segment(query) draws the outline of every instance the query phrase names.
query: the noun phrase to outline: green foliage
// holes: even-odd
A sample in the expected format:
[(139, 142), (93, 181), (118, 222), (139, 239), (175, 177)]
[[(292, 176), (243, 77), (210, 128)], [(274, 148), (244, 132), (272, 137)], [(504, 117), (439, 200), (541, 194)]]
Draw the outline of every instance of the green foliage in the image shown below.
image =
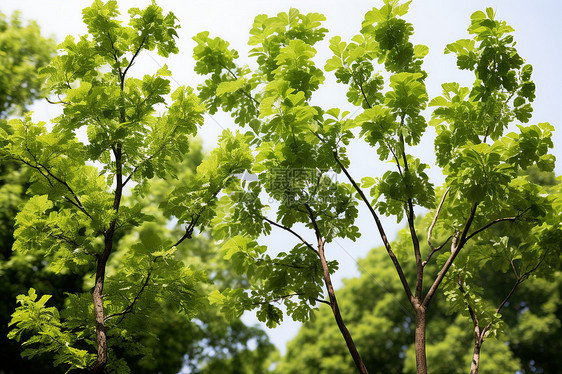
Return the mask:
[(4, 118), (13, 113), (20, 113), (35, 99), (41, 98), (41, 80), (37, 74), (38, 70), (48, 64), (55, 48), (53, 40), (42, 37), (38, 26), (34, 21), (24, 25), (21, 19), (20, 14), (16, 12), (9, 18), (0, 12), (0, 118)]
[[(116, 2), (95, 1), (83, 14), (89, 33), (76, 41), (70, 36), (59, 47), (62, 53), (54, 58), (50, 65), (42, 70), (50, 92), (58, 96), (64, 107), (63, 114), (53, 121), (54, 126), (50, 132), (44, 123), (33, 123), (29, 115), (24, 120), (14, 120), (0, 130), (0, 152), (3, 158), (20, 162), (34, 170), (30, 192), (33, 196), (23, 206), (16, 218), (14, 253), (19, 258), (40, 256), (47, 264), (47, 270), (55, 273), (84, 275), (93, 273), (105, 280), (102, 315), (108, 340), (109, 357), (108, 370), (129, 372), (127, 360), (151, 355), (150, 343), (141, 345), (139, 339), (150, 340), (149, 323), (166, 317), (161, 312), (165, 300), (166, 310), (185, 316), (184, 325), (207, 304), (204, 294), (210, 291), (199, 286), (207, 279), (202, 272), (186, 265), (177, 254), (175, 241), (160, 232), (163, 226), (147, 226), (156, 216), (134, 200), (146, 195), (153, 177), (172, 178), (178, 162), (184, 158), (191, 138), (202, 123), (203, 107), (190, 88), (182, 87), (170, 94), (169, 73), (166, 67), (140, 79), (127, 75), (140, 53), (156, 49), (163, 56), (178, 52), (175, 43), (177, 24), (173, 14), (164, 15), (161, 8), (153, 4), (143, 10), (131, 9), (129, 26), (124, 26), (116, 18), (118, 14)], [(19, 299), (21, 304), (13, 315), (10, 336), (24, 343), (24, 355), (31, 356), (50, 353), (56, 365), (63, 364), (69, 370), (91, 368), (97, 353), (96, 333), (100, 328), (99, 320), (95, 325), (93, 315), (99, 313), (92, 304), (90, 291), (69, 293), (62, 309), (46, 306), (48, 295), (36, 301), (35, 292)], [(212, 166), (202, 170), (198, 181), (207, 180), (217, 184), (226, 183)], [(131, 201), (122, 202), (123, 189), (131, 181), (138, 182)], [(119, 248), (119, 237), (129, 232), (136, 232), (135, 241)], [(119, 259), (119, 271), (106, 270), (107, 261), (115, 256)], [(87, 145), (77, 140), (76, 132), (85, 130), (88, 138)], [(167, 112), (157, 116), (155, 105), (168, 103)], [(204, 201), (194, 201), (192, 206), (204, 209)], [(194, 225), (187, 228), (186, 237), (193, 233)], [(209, 221), (201, 219), (200, 228)], [(203, 195), (204, 200), (216, 197)], [(188, 195), (198, 191), (183, 191)], [(203, 219), (208, 213), (199, 212)], [(222, 175), (230, 171), (218, 170)]]
[(214, 207), (217, 201), (216, 197), (223, 190), (231, 190), (237, 188), (237, 180), (234, 175), (250, 168), (252, 160), (252, 156), (249, 148), (243, 140), (243, 136), (239, 134), (234, 135), (230, 131), (225, 130), (219, 140), (219, 145), (211, 153), (198, 167), (194, 178), (182, 180), (171, 194), (169, 200), (161, 204), (166, 213), (174, 216), (182, 223), (193, 224), (197, 223), (203, 227), (208, 224), (215, 214)]
[[(314, 44), (323, 39), (326, 30), (320, 27), (324, 17), (315, 13), (304, 15), (293, 9), (288, 13), (281, 13), (274, 17), (257, 16), (251, 31), (250, 45), (254, 46), (250, 53), (258, 61), (259, 68), (254, 71), (236, 64), (238, 53), (230, 49), (228, 43), (218, 38), (212, 39), (207, 32), (198, 34), (194, 39), (197, 43), (194, 52), (197, 73), (210, 76), (200, 88), (200, 96), (213, 114), (219, 108), (231, 112), (237, 123), (250, 126), (251, 131), (237, 137), (236, 151), (230, 149), (224, 154), (216, 154), (220, 166), (211, 166), (216, 170), (228, 167), (230, 173), (237, 173), (242, 180), (234, 179), (219, 201), (213, 223), (215, 238), (224, 240), (223, 251), (238, 272), (246, 275), (253, 289), (249, 292), (233, 289), (224, 292), (225, 301), (218, 297), (228, 315), (237, 316), (247, 309), (259, 308), (258, 318), (274, 327), (282, 318), (282, 312), (273, 302), (283, 303), (292, 317), (297, 320), (309, 320), (318, 298), (322, 298), (323, 270), (312, 245), (301, 243), (272, 257), (255, 240), (262, 234), (269, 234), (276, 224), (291, 230), (301, 222), (313, 230), (316, 224), (327, 244), (337, 237), (358, 238), (358, 229), (350, 224), (358, 214), (351, 186), (331, 180), (334, 165), (331, 147), (326, 145), (328, 135), (331, 141), (351, 135), (349, 128), (342, 130), (337, 118), (340, 113), (328, 112), (337, 119), (328, 119), (324, 122), (322, 109), (309, 105), (309, 101), (324, 79), (321, 69), (316, 67), (313, 60), (316, 53)], [(261, 200), (264, 192), (278, 205), (275, 220), (266, 217), (265, 212), (269, 207)], [(256, 180), (244, 181), (243, 171), (254, 173)], [(230, 168), (230, 159), (236, 160), (239, 166)], [(330, 270), (335, 270), (336, 263), (329, 263)], [(214, 191), (212, 181), (208, 186), (208, 191)], [(311, 222), (310, 213), (315, 217), (315, 224)]]
[[(367, 12), (359, 33), (348, 42), (335, 35), (328, 46), (334, 55), (325, 64), (324, 71), (333, 71), (338, 82), (346, 85), (348, 101), (359, 107), (356, 114), (309, 104), (324, 81), (323, 72), (315, 66), (316, 44), (327, 33), (321, 26), (322, 16), (315, 14), (303, 15), (295, 10), (272, 17), (256, 16), (250, 39), (257, 69), (238, 65), (238, 53), (220, 38), (211, 39), (206, 31), (195, 37), (196, 73), (207, 76), (200, 88), (200, 97), (213, 112), (221, 109), (232, 114), (236, 123), (249, 128), (243, 139), (251, 151), (249, 170), (256, 176), (250, 181), (243, 180), (220, 200), (214, 222), (216, 238), (223, 241), (223, 250), (239, 272), (245, 274), (253, 288), (249, 291), (235, 289), (224, 292), (225, 299), (217, 297), (230, 315), (239, 315), (243, 310), (259, 308), (258, 317), (273, 327), (282, 317), (281, 309), (272, 302), (283, 303), (295, 320), (311, 319), (315, 300), (321, 301), (322, 276), (328, 289), (330, 269), (312, 266), (322, 261), (324, 246), (339, 238), (357, 239), (361, 233), (356, 222), (358, 201), (367, 204), (382, 238), (386, 240), (377, 213), (408, 220), (411, 251), (402, 240), (393, 262), (413, 309), (423, 315), (439, 286), (444, 287), (453, 310), (464, 311), (471, 308), (485, 328), (483, 339), (499, 332), (502, 305), (495, 310), (481, 300), (476, 271), (480, 265), (500, 273), (515, 267), (516, 287), (539, 269), (541, 276), (556, 268), (560, 219), (556, 209), (558, 197), (520, 175), (534, 166), (545, 172), (553, 169), (554, 157), (550, 154), (553, 127), (548, 124), (521, 125), (530, 121), (535, 86), (531, 79), (532, 69), (517, 53), (510, 26), (496, 19), (492, 10), (473, 13), (468, 31), (473, 37), (449, 44), (444, 53), (456, 53), (458, 66), (475, 74), (472, 88), (461, 87), (458, 83), (443, 83), (443, 96), (429, 100), (425, 82), (428, 77), (421, 64), (429, 51), (425, 45), (412, 45), (413, 26), (405, 20), (410, 2), (385, 0), (383, 6)], [(360, 187), (349, 171), (348, 145), (361, 138), (377, 151), (380, 160), (393, 165), (378, 178), (365, 176)], [(414, 155), (412, 149), (422, 141), (428, 122), (436, 131), (435, 148), (437, 163), (447, 178), (442, 188), (435, 189), (426, 171), (429, 165)], [(259, 243), (259, 236), (280, 228), (301, 242), (273, 258)], [(438, 249), (420, 248), (419, 221), (415, 219), (416, 206), (433, 210), (434, 223), (424, 222), (425, 228), (439, 232), (445, 243)], [(316, 235), (317, 248), (304, 240), (301, 231), (308, 228)], [(490, 229), (510, 224), (507, 234), (498, 236)], [(424, 112), (427, 105), (436, 107), (429, 122)], [(451, 252), (434, 255), (451, 240)], [(349, 369), (334, 363), (333, 370), (349, 373)], [(345, 175), (351, 184), (346, 184), (331, 176)], [(322, 370), (322, 362), (313, 362), (314, 370)], [(394, 256), (391, 243), (384, 243), (390, 255)], [(371, 202), (360, 188), (370, 189)], [(440, 267), (432, 272), (423, 268), (427, 265)], [(507, 350), (496, 345), (493, 349), (499, 354)], [(386, 81), (379, 72), (382, 68), (389, 74)], [(467, 354), (451, 355), (451, 362)], [(415, 269), (404, 264), (409, 260), (416, 264)], [(422, 287), (424, 279), (434, 286)], [(276, 218), (265, 215), (269, 209)], [(322, 355), (334, 357), (333, 351)]]
[(33, 335), (22, 344), (27, 348), (21, 355), (31, 358), (39, 354), (48, 353), (52, 352), (54, 357), (54, 365), (56, 366), (62, 363), (69, 364), (73, 367), (79, 369), (85, 369), (93, 358), (93, 354), (89, 353), (85, 350), (73, 347), (81, 337), (75, 336), (68, 331), (63, 331), (58, 310), (53, 307), (45, 307), (45, 305), (50, 298), (50, 295), (44, 295), (38, 301), (35, 289), (31, 288), (28, 295), (19, 295), (17, 301), (21, 305), (12, 316), (12, 320), (9, 325), (15, 325), (16, 329), (12, 330), (8, 335), (9, 338), (19, 341), (24, 333)]
[[(16, 296), (20, 294), (27, 294), (29, 288), (35, 288), (39, 294), (52, 295), (48, 303), (61, 308), (65, 300), (64, 292), (74, 292), (81, 289), (82, 279), (74, 274), (56, 274), (46, 270), (41, 254), (33, 254), (17, 255), (12, 252), (14, 219), (22, 202), (26, 200), (25, 193), (29, 185), (29, 170), (12, 161), (2, 160), (0, 164), (0, 330), (0, 337), (2, 370), (6, 373), (16, 373), (36, 370), (39, 366), (44, 373), (62, 373), (66, 371), (61, 366), (53, 367), (51, 358), (46, 355), (37, 355), (31, 360), (20, 357), (21, 346), (18, 342), (8, 339), (9, 323), (15, 306)], [(55, 43), (42, 37), (36, 24), (32, 23), (24, 27), (19, 16), (16, 12), (9, 23), (2, 14), (0, 35), (1, 45), (2, 75), (0, 89), (2, 98), (0, 113), (2, 118), (18, 113), (40, 95), (40, 80), (36, 70), (47, 64), (55, 49)], [(0, 131), (10, 131), (5, 120), (0, 120)]]

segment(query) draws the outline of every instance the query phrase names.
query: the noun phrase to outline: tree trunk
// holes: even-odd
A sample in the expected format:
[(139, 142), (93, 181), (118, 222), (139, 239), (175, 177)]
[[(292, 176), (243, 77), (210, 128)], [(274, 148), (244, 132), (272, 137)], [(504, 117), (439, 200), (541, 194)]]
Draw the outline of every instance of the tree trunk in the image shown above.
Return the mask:
[(337, 324), (344, 339), (351, 355), (358, 370), (362, 374), (368, 374), (368, 371), (361, 358), (352, 337), (343, 320), (340, 312), (334, 289), (332, 284), (327, 262), (325, 257), (323, 241), (319, 238), (318, 248), (322, 266), (325, 285), (328, 292), (331, 308)]
[(418, 374), (427, 374), (426, 351), (425, 337), (426, 331), (426, 312), (425, 307), (419, 305), (416, 309), (416, 320), (415, 339), (415, 343), (416, 365)]
[(479, 367), (480, 353), (482, 343), (479, 338), (475, 343), (473, 352), (473, 356), (471, 366), (471, 374), (478, 374)]
[[(96, 361), (92, 369), (92, 373), (98, 374), (99, 373), (104, 373), (107, 362), (107, 339), (105, 326), (103, 302), (103, 290), (105, 274), (105, 268), (109, 254), (108, 250), (104, 250), (104, 252), (99, 258), (97, 263), (95, 283), (93, 294), (94, 310), (96, 325), (97, 355)], [(106, 235), (106, 247), (108, 239)]]
[[(103, 289), (105, 277), (105, 268), (113, 247), (113, 238), (116, 228), (116, 219), (113, 219), (104, 235), (104, 250), (97, 260), (95, 283), (93, 293), (94, 311), (96, 323), (97, 358), (91, 371), (94, 374), (100, 374), (105, 373), (105, 369), (107, 365), (108, 355), (107, 334), (106, 336), (104, 309), (103, 304)], [(121, 162), (122, 158), (122, 152), (120, 144), (114, 150), (116, 162), (116, 186), (113, 205), (113, 210), (118, 213), (123, 189), (122, 166)]]

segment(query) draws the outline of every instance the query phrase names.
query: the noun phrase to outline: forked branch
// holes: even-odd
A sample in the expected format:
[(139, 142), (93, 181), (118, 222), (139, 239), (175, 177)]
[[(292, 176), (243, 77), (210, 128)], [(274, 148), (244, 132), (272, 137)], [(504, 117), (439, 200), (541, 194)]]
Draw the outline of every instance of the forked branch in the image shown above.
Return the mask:
[(428, 291), (422, 303), (422, 304), (426, 308), (445, 276), (456, 257), (466, 242), (467, 238), (467, 233), (474, 219), (477, 209), (478, 203), (474, 203), (472, 207), (462, 232), (454, 235), (451, 246), (451, 254), (443, 266), (434, 282)]
[(466, 240), (468, 240), (473, 237), (477, 235), (481, 232), (498, 223), (503, 222), (509, 221), (514, 222), (527, 212), (530, 208), (527, 208), (520, 213), (516, 216), (512, 217), (508, 217), (497, 219), (489, 223), (475, 231), (466, 238)]
[(396, 269), (404, 289), (411, 304), (413, 301), (413, 295), (402, 268), (397, 258), (392, 249), (380, 220), (364, 193), (339, 159), (337, 154), (334, 150), (333, 155), (335, 160), (363, 201), (369, 210), (375, 222), (381, 238), (386, 249)]

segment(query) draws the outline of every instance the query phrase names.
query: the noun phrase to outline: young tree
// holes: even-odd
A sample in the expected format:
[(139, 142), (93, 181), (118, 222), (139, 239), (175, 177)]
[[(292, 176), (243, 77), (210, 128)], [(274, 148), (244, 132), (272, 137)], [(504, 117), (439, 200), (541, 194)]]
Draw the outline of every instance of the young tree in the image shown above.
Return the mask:
[[(98, 0), (83, 12), (89, 34), (76, 39), (69, 37), (59, 46), (61, 52), (43, 72), (50, 91), (64, 107), (63, 114), (54, 120), (50, 132), (45, 123), (33, 123), (29, 115), (23, 120), (12, 120), (8, 131), (0, 130), (1, 155), (26, 165), (35, 171), (29, 199), (16, 218), (14, 251), (20, 254), (32, 253), (36, 256), (43, 256), (50, 270), (59, 273), (89, 273), (93, 277), (92, 292), (75, 293), (68, 296), (64, 310), (46, 306), (50, 295), (39, 297), (34, 289), (18, 297), (19, 306), (12, 316), (10, 337), (24, 343), (26, 357), (50, 352), (56, 365), (63, 364), (72, 369), (88, 368), (93, 372), (128, 372), (128, 367), (118, 352), (149, 354), (137, 341), (150, 332), (146, 325), (161, 318), (160, 301), (165, 299), (168, 307), (191, 317), (207, 302), (198, 285), (205, 278), (201, 272), (187, 266), (174, 255), (179, 245), (212, 217), (207, 208), (218, 191), (205, 188), (209, 183), (218, 190), (232, 182), (229, 175), (245, 169), (247, 162), (238, 156), (239, 139), (226, 132), (219, 148), (199, 168), (200, 172), (190, 180), (185, 180), (174, 196), (182, 201), (175, 206), (182, 213), (176, 215), (184, 230), (179, 240), (169, 240), (154, 229), (146, 229), (140, 225), (153, 219), (135, 199), (125, 202), (122, 194), (133, 182), (137, 183), (132, 195), (139, 197), (150, 188), (150, 181), (157, 177), (169, 179), (173, 177), (174, 165), (186, 155), (190, 139), (202, 123), (203, 108), (190, 88), (180, 87), (171, 94), (172, 101), (164, 115), (156, 115), (156, 106), (166, 104), (166, 96), (170, 93), (169, 72), (166, 67), (141, 79), (131, 76), (131, 69), (143, 51), (157, 50), (164, 57), (176, 52), (177, 20), (172, 13), (164, 15), (161, 8), (152, 3), (145, 10), (131, 8), (129, 26), (122, 26), (115, 1), (102, 2)], [(119, 268), (114, 270), (107, 268), (120, 238), (132, 230), (137, 230), (136, 243), (119, 251)], [(77, 140), (77, 133), (86, 130), (87, 142)], [(222, 164), (216, 165), (217, 154), (221, 156)], [(232, 157), (230, 162), (226, 160), (225, 153)]]
[[(414, 27), (403, 19), (410, 3), (386, 0), (383, 6), (367, 12), (360, 33), (348, 43), (335, 36), (329, 43), (334, 56), (327, 61), (325, 71), (334, 71), (337, 79), (348, 87), (347, 99), (359, 108), (356, 117), (337, 108), (329, 109), (311, 105), (309, 100), (324, 81), (323, 71), (314, 64), (314, 44), (323, 39), (327, 30), (321, 27), (322, 14), (300, 14), (296, 9), (271, 17), (258, 15), (250, 32), (251, 55), (259, 67), (254, 70), (236, 63), (239, 54), (220, 38), (211, 39), (206, 31), (195, 36), (196, 73), (209, 76), (199, 91), (212, 114), (219, 108), (231, 112), (237, 124), (250, 127), (245, 139), (257, 155), (251, 170), (258, 179), (246, 184), (246, 190), (221, 198), (223, 212), (216, 218), (216, 236), (227, 240), (223, 248), (239, 272), (246, 273), (254, 287), (250, 294), (236, 289), (225, 293), (237, 311), (259, 307), (258, 317), (274, 326), (282, 317), (282, 311), (271, 303), (283, 301), (290, 316), (297, 320), (309, 319), (316, 302), (328, 303), (359, 372), (368, 372), (341, 315), (330, 278), (337, 265), (326, 260), (325, 249), (336, 238), (356, 239), (361, 232), (356, 223), (358, 202), (367, 206), (415, 316), (415, 354), (418, 373), (426, 373), (426, 315), (432, 299), (460, 254), (471, 255), (467, 245), (472, 241), (498, 241), (491, 228), (497, 225), (512, 225), (527, 240), (515, 250), (509, 243), (504, 250), (523, 253), (510, 258), (522, 262), (520, 276), (548, 264), (547, 254), (553, 255), (561, 233), (560, 219), (542, 188), (519, 177), (518, 172), (536, 164), (541, 170), (552, 170), (555, 158), (548, 154), (553, 127), (546, 123), (518, 128), (506, 134), (510, 124), (530, 121), (535, 87), (531, 79), (532, 69), (516, 52), (510, 26), (496, 19), (491, 9), (472, 14), (469, 30), (474, 39), (464, 39), (448, 45), (445, 53), (456, 53), (458, 68), (474, 73), (474, 84), (470, 89), (455, 83), (443, 83), (444, 95), (428, 102), (436, 108), (429, 122), (438, 134), (435, 140), (436, 161), (446, 177), (446, 183), (436, 191), (425, 171), (428, 165), (411, 153), (424, 134), (428, 122), (422, 113), (428, 103), (422, 62), (429, 48), (409, 42)], [(351, 175), (346, 147), (360, 137), (377, 151), (381, 161), (395, 164), (380, 178), (363, 177), (362, 185)], [(406, 273), (384, 230), (379, 214), (406, 219), (415, 267), (412, 275)], [(288, 252), (272, 257), (255, 240), (273, 228), (284, 230), (301, 241)], [(415, 207), (434, 209), (432, 222), (427, 227), (428, 252), (420, 246), (420, 228), (415, 218)], [(276, 219), (265, 215), (264, 192), (277, 204)], [(305, 240), (298, 224), (303, 224), (315, 234), (315, 247)], [(446, 233), (444, 241), (435, 245), (431, 235), (434, 230)], [(337, 182), (328, 177), (333, 172), (344, 174), (350, 184)], [(483, 321), (489, 331), (496, 327), (500, 316), (496, 313), (492, 320)], [(426, 265), (436, 262), (439, 270), (426, 272)], [(322, 300), (322, 282), (330, 300)], [(470, 256), (469, 262), (486, 260)], [(375, 71), (384, 67), (386, 75)]]
[[(377, 247), (359, 261), (360, 277), (345, 280), (344, 285), (337, 293), (340, 297), (342, 314), (347, 316), (348, 326), (353, 333), (359, 348), (368, 347), (361, 354), (368, 369), (386, 373), (416, 373), (414, 347), (415, 315), (408, 306), (408, 300), (402, 288), (398, 277), (384, 247)], [(321, 307), (315, 320), (305, 323), (295, 338), (288, 343), (287, 353), (279, 362), (274, 372), (280, 374), (294, 374), (303, 372), (318, 373), (346, 373), (353, 372), (354, 365), (346, 351), (345, 345), (336, 339), (338, 332), (328, 308)], [(465, 374), (471, 357), (470, 348), (470, 325), (464, 316), (451, 315), (443, 294), (437, 293), (427, 320), (427, 364), (433, 374)], [(504, 341), (493, 339), (487, 348), (483, 372), (507, 374), (515, 372), (520, 367)], [(408, 257), (411, 240), (407, 230), (402, 230), (392, 244), (399, 258)], [(415, 273), (415, 263), (406, 261), (403, 270), (409, 274)], [(427, 266), (428, 271), (437, 271), (435, 263)], [(420, 224), (430, 224), (430, 218), (426, 216)], [(422, 242), (422, 248), (428, 245)]]
[[(362, 356), (367, 367), (386, 373), (416, 373), (414, 343), (415, 317), (407, 307), (408, 301), (384, 247), (379, 247), (372, 250), (365, 259), (359, 261), (360, 277), (346, 280), (340, 291), (342, 315), (349, 316), (349, 329), (356, 332), (358, 347), (369, 347)], [(480, 373), (513, 373), (517, 371), (555, 372), (560, 363), (559, 348), (561, 298), (557, 291), (562, 281), (562, 273), (558, 270), (546, 277), (531, 276), (509, 299), (509, 306), (503, 309), (499, 334), (490, 335)], [(427, 322), (427, 362), (433, 374), (465, 373), (473, 356), (471, 319), (461, 296), (457, 304), (461, 307), (459, 312), (453, 314), (446, 295), (437, 292)], [(297, 335), (288, 345), (287, 353), (279, 362), (274, 372), (281, 374), (308, 372), (313, 373), (345, 373), (353, 371), (353, 362), (346, 353), (345, 344), (333, 340), (338, 332), (328, 308), (321, 308), (315, 321), (306, 322)], [(494, 256), (495, 266), (490, 262), (472, 274), (470, 286), (479, 288), (480, 306), (487, 305), (492, 315), (516, 280), (508, 259)], [(408, 230), (402, 230), (391, 244), (401, 261), (407, 274), (415, 274), (415, 263), (411, 261), (410, 240)], [(527, 179), (545, 187), (549, 194), (561, 200), (560, 185), (551, 174), (534, 171)], [(525, 241), (507, 227), (496, 226), (494, 235), (501, 237), (509, 233), (511, 240)], [(490, 243), (473, 243), (467, 249), (474, 254), (490, 249)], [(426, 235), (420, 232), (420, 244), (424, 252), (429, 252)], [(422, 227), (431, 225), (432, 217), (428, 214), (416, 224)], [(451, 292), (459, 296), (458, 285), (451, 276)], [(438, 270), (435, 263), (429, 263), (425, 271), (434, 272)], [(503, 262), (508, 266), (507, 272), (501, 272), (497, 265)], [(434, 239), (445, 240), (444, 236), (434, 231)]]

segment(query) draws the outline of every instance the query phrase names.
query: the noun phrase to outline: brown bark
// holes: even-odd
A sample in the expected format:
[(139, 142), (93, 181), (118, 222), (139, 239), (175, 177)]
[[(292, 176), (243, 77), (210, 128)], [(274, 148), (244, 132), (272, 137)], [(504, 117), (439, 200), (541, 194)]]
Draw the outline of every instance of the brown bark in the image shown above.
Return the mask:
[(415, 339), (415, 343), (416, 365), (418, 374), (427, 374), (426, 351), (425, 337), (426, 331), (426, 308), (420, 305), (416, 309), (416, 320)]
[(315, 214), (308, 204), (304, 204), (307, 210), (315, 231), (316, 236), (318, 243), (318, 254), (320, 258), (323, 271), (323, 277), (329, 298), (329, 304), (332, 310), (334, 317), (351, 355), (360, 374), (368, 374), (368, 371), (361, 358), (351, 335), (344, 322), (340, 312), (337, 300), (335, 295), (335, 291), (333, 287), (324, 249), (324, 242), (318, 226), (316, 222)]
[(325, 256), (323, 242), (321, 238), (319, 238), (318, 245), (318, 250), (320, 257), (323, 270), (323, 276), (328, 294), (331, 308), (337, 324), (344, 339), (350, 353), (359, 372), (363, 374), (368, 374), (368, 371), (361, 358), (351, 335), (346, 326), (341, 315), (333, 286), (331, 280), (331, 278)]
[(474, 346), (473, 355), (471, 366), (471, 370), (470, 373), (473, 374), (478, 374), (479, 366), (481, 344), (481, 343), (482, 342), (476, 342)]
[(107, 338), (105, 324), (103, 302), (103, 290), (105, 275), (105, 269), (110, 252), (112, 248), (113, 232), (106, 234), (105, 239), (105, 249), (101, 256), (98, 258), (96, 270), (95, 284), (93, 293), (94, 311), (96, 323), (97, 358), (95, 363), (92, 369), (92, 373), (104, 373), (107, 362)]
[[(91, 372), (95, 374), (100, 374), (105, 373), (108, 357), (108, 352), (107, 337), (105, 323), (103, 301), (103, 290), (106, 265), (113, 248), (113, 238), (116, 227), (116, 219), (113, 219), (108, 228), (104, 234), (104, 250), (97, 260), (95, 283), (93, 294), (94, 312), (96, 324), (97, 357)], [(123, 187), (122, 164), (122, 150), (120, 144), (113, 149), (116, 161), (116, 186), (113, 205), (113, 209), (117, 213), (119, 209), (121, 200)]]

